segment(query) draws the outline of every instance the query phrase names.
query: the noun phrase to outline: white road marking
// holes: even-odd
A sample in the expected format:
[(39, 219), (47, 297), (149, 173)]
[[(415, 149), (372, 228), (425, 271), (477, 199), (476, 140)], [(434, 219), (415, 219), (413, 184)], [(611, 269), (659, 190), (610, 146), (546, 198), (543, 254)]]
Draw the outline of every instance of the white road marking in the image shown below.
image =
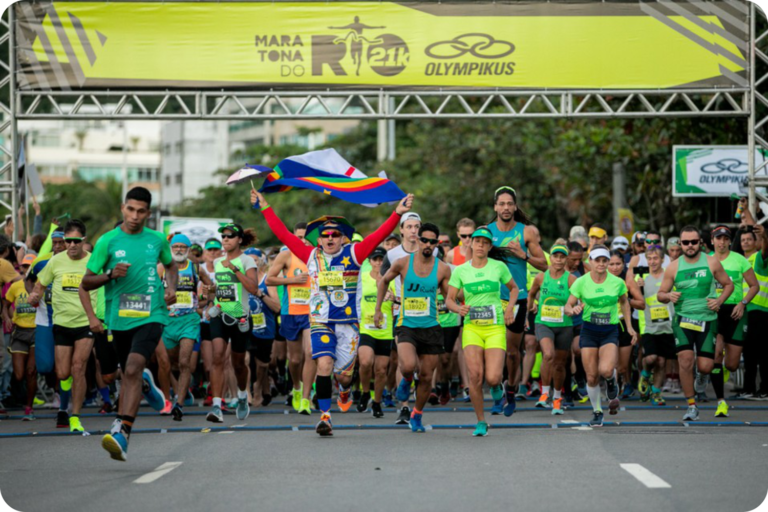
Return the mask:
[(620, 464), (620, 467), (626, 471), (647, 487), (650, 488), (671, 488), (671, 485), (641, 465), (633, 463), (629, 463), (625, 464)]
[(579, 426), (575, 427), (570, 427), (574, 430), (587, 431), (592, 431), (593, 429), (592, 427), (586, 426)]
[(135, 480), (134, 483), (139, 484), (145, 484), (153, 482), (168, 473), (180, 466), (183, 462), (167, 462), (158, 467), (153, 471), (142, 476)]
[(581, 422), (574, 420), (573, 420), (561, 420), (561, 423), (566, 424), (577, 424)]
[(219, 434), (232, 434), (235, 432), (233, 431), (220, 431)]

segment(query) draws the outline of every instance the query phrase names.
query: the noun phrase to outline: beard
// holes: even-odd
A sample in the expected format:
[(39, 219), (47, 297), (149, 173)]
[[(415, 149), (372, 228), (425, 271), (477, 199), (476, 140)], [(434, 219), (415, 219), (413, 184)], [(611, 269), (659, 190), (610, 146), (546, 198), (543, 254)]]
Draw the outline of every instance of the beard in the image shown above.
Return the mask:
[(432, 257), (433, 251), (432, 249), (425, 249), (423, 250), (422, 251), (422, 255), (426, 258)]
[(182, 254), (173, 253), (172, 256), (173, 260), (177, 263), (182, 263), (186, 260), (188, 256), (188, 252), (186, 252)]
[(514, 217), (514, 213), (502, 213), (497, 216), (501, 219), (501, 220), (506, 222), (510, 221)]

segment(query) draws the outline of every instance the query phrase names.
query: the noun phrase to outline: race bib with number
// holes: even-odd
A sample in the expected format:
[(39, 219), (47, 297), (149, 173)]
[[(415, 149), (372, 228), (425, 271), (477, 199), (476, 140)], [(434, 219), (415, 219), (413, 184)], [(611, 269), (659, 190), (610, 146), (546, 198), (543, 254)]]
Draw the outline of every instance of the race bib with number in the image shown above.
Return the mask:
[(62, 291), (77, 292), (79, 288), (83, 276), (80, 274), (73, 274), (62, 274)]
[(686, 317), (680, 317), (680, 328), (686, 329), (697, 332), (704, 332), (706, 327), (706, 321), (697, 320)]
[(215, 295), (218, 302), (223, 303), (235, 302), (239, 301), (238, 286), (233, 280), (237, 280), (232, 272), (217, 272), (215, 276), (217, 285)]
[(543, 304), (541, 312), (541, 319), (543, 322), (558, 323), (563, 323), (564, 313), (564, 306), (544, 305)]
[(259, 313), (255, 314), (252, 314), (252, 318), (253, 330), (256, 331), (266, 329), (266, 321), (264, 313)]
[(387, 327), (387, 317), (385, 316), (382, 317), (382, 323), (381, 327), (376, 327), (374, 320), (374, 314), (369, 314), (364, 317), (364, 322), (363, 322), (365, 329), (370, 330), (385, 330)]
[(342, 272), (338, 271), (321, 271), (318, 275), (318, 284), (321, 288), (334, 287), (341, 287), (344, 285), (343, 276)]
[(481, 326), (492, 325), (496, 324), (496, 310), (494, 306), (483, 306), (479, 307), (471, 307), (469, 313), (470, 322), (475, 325)]
[(670, 317), (668, 308), (664, 305), (659, 306), (654, 306), (650, 307), (650, 315), (652, 323), (658, 323), (668, 321)]
[(150, 316), (151, 312), (151, 295), (139, 294), (121, 294), (119, 300), (118, 316), (125, 318), (145, 318)]
[(417, 297), (415, 298), (404, 298), (403, 309), (405, 317), (424, 317), (429, 315), (430, 298)]
[(309, 304), (310, 296), (310, 289), (306, 287), (295, 287), (290, 289), (290, 304), (303, 306)]
[(610, 325), (611, 315), (610, 313), (594, 313), (593, 311), (590, 322), (596, 325)]

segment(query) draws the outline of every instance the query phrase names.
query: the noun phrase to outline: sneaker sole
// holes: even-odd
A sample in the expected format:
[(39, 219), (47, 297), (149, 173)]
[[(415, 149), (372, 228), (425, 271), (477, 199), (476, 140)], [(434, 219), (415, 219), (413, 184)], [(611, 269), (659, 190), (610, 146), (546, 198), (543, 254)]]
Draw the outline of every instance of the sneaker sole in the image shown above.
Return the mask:
[(316, 433), (319, 435), (324, 437), (333, 435), (331, 426), (324, 422), (322, 422), (317, 425), (316, 429)]
[(106, 450), (110, 455), (110, 457), (114, 460), (125, 462), (127, 461), (126, 455), (123, 451), (119, 444), (115, 441), (113, 437), (109, 436), (110, 437), (105, 436), (102, 440), (102, 448)]
[(209, 413), (206, 417), (206, 421), (216, 423), (223, 423), (223, 418), (219, 418), (219, 417), (213, 414)]
[(158, 395), (162, 397), (162, 393), (156, 385), (153, 377), (150, 371), (146, 373), (142, 373), (142, 380), (148, 383), (149, 391), (144, 397), (152, 408), (159, 412), (163, 410), (165, 406), (165, 402), (164, 398), (155, 400), (156, 401), (161, 401), (162, 405), (158, 408), (155, 403), (153, 406), (153, 401), (149, 398), (153, 396), (153, 391), (157, 392)]
[(249, 416), (250, 412), (251, 411), (247, 410), (244, 415), (240, 415), (242, 414), (238, 411), (236, 413), (236, 418), (241, 421), (247, 419)]
[(552, 409), (552, 415), (561, 415), (563, 414), (563, 410), (561, 409)]
[(617, 415), (619, 407), (620, 403), (618, 399), (614, 399), (609, 402), (609, 414), (613, 415)]

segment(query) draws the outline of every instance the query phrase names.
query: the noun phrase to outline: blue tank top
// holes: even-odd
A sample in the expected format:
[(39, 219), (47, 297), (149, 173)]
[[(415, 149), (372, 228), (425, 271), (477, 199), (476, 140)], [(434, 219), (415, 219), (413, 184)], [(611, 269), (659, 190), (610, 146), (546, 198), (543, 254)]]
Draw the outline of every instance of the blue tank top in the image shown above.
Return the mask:
[[(512, 230), (508, 231), (500, 231), (495, 221), (487, 226), (493, 235), (493, 245), (499, 247), (506, 247), (512, 241), (518, 241), (525, 252), (528, 253), (524, 238), (524, 224), (517, 222)], [(514, 258), (506, 262), (508, 268), (516, 284), (519, 289), (518, 300), (526, 299), (528, 297), (527, 280), (527, 263), (524, 259)], [(509, 300), (509, 290), (503, 286), (501, 288), (501, 300)]]
[(427, 278), (418, 276), (413, 269), (415, 256), (411, 254), (406, 275), (401, 287), (401, 303), (400, 314), (398, 318), (398, 326), (413, 328), (426, 328), (439, 326), (439, 319), (437, 306), (438, 288), (438, 260), (435, 259), (432, 270)]
[(178, 270), (178, 277), (176, 297), (176, 303), (171, 306), (169, 315), (173, 317), (182, 316), (191, 313), (196, 312), (198, 305), (197, 286), (198, 288), (198, 276), (194, 265), (188, 260), (186, 264), (186, 268)]
[[(249, 294), (250, 313), (253, 326), (252, 333), (254, 337), (261, 339), (273, 340), (276, 332), (276, 326), (275, 313), (259, 298), (254, 295)], [(265, 283), (265, 275), (259, 284), (259, 289), (266, 295), (268, 295), (268, 288)]]

